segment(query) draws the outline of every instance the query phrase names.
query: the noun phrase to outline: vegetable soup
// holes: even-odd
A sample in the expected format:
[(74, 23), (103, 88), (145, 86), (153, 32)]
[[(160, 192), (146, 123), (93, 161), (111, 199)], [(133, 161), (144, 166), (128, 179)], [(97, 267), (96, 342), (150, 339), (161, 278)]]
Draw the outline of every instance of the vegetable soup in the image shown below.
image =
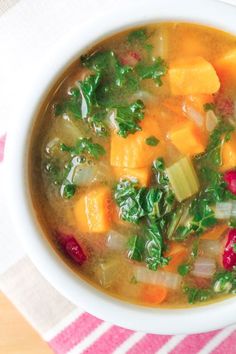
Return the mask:
[(208, 27), (184, 23), (159, 23), (126, 31), (103, 40), (72, 64), (49, 93), (36, 120), (32, 134), (29, 161), (30, 192), (37, 217), (49, 241), (69, 266), (80, 276), (107, 293), (127, 301), (148, 306), (181, 307), (219, 299), (236, 292), (236, 70), (236, 37)]

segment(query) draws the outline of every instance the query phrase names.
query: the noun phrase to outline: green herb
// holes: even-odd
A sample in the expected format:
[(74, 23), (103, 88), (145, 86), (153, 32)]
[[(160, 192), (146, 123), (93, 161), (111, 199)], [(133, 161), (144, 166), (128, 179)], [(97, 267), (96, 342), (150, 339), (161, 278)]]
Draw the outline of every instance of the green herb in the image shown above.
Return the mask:
[(78, 140), (77, 141), (75, 145), (76, 146), (70, 146), (63, 144), (61, 144), (61, 150), (65, 152), (70, 152), (71, 156), (84, 154), (86, 153), (97, 159), (105, 154), (105, 150), (100, 144), (94, 143), (93, 143), (91, 138), (82, 138)]
[(199, 244), (199, 240), (197, 239), (196, 238), (193, 242), (192, 247), (191, 256), (192, 258), (196, 258), (198, 255)]
[(122, 219), (134, 223), (138, 223), (142, 217), (148, 217), (152, 219), (161, 218), (165, 215), (171, 211), (173, 204), (174, 200), (171, 198), (167, 198), (168, 194), (164, 191), (158, 188), (144, 188), (146, 187), (139, 188), (137, 184), (133, 182), (125, 180), (120, 181), (115, 188), (114, 198), (120, 209)]
[(218, 272), (214, 277), (213, 282), (213, 286), (214, 292), (219, 293), (226, 293), (235, 292), (236, 288), (236, 272), (234, 271), (225, 271), (221, 272)]
[(189, 264), (183, 264), (179, 265), (178, 269), (178, 273), (182, 276), (183, 276), (187, 275), (190, 271), (191, 268)]
[(205, 103), (203, 106), (203, 108), (205, 112), (210, 111), (210, 110), (215, 111), (215, 104), (213, 103)]
[(69, 199), (73, 197), (75, 193), (76, 189), (76, 186), (73, 184), (66, 184), (63, 189), (62, 194), (65, 199)]
[(213, 293), (211, 289), (192, 288), (191, 287), (185, 286), (184, 288), (184, 292), (186, 293), (188, 297), (188, 301), (190, 304), (194, 304), (198, 302), (203, 302), (208, 300), (213, 297)]
[(128, 36), (128, 40), (130, 43), (137, 42), (137, 41), (140, 42), (144, 42), (148, 39), (147, 32), (145, 28), (141, 28), (143, 29), (140, 29), (130, 32)]
[(143, 62), (138, 63), (135, 68), (136, 71), (140, 79), (153, 79), (155, 83), (159, 86), (163, 85), (162, 78), (167, 72), (168, 67), (166, 63), (162, 58), (158, 57), (153, 63), (149, 65)]
[(233, 252), (236, 253), (236, 243), (234, 243), (233, 246)]
[(137, 100), (137, 101), (127, 106), (121, 106), (116, 107), (116, 116), (115, 120), (118, 126), (118, 134), (123, 137), (125, 138), (129, 134), (133, 134), (137, 131), (141, 131), (141, 126), (140, 128), (139, 123), (144, 117), (144, 105), (142, 101), (141, 100)]
[(139, 236), (135, 235), (135, 236), (130, 237), (128, 241), (128, 258), (141, 262), (143, 259), (144, 244), (144, 240)]
[(152, 146), (157, 146), (159, 142), (159, 141), (155, 136), (151, 136), (146, 139), (146, 144)]
[(169, 180), (167, 175), (165, 171), (165, 164), (163, 158), (157, 158), (153, 163), (153, 171), (156, 177), (157, 182), (159, 187), (162, 188), (170, 187), (169, 186)]
[(216, 167), (221, 166), (222, 163), (221, 158), (221, 149), (223, 144), (230, 139), (231, 134), (234, 129), (234, 128), (231, 124), (227, 123), (224, 121), (220, 121), (216, 127), (211, 134), (209, 140), (207, 148), (204, 154), (201, 155), (196, 158), (196, 161), (200, 162), (201, 165), (204, 165)]
[(147, 235), (146, 233), (147, 240), (145, 246), (145, 251), (146, 253), (145, 257), (145, 261), (149, 269), (154, 270), (154, 271), (158, 269), (158, 267), (161, 267), (167, 265), (170, 259), (171, 258), (165, 257), (163, 256), (163, 252), (165, 249), (163, 233), (162, 227), (161, 223), (153, 222), (147, 229)]
[(87, 77), (84, 81), (78, 81), (77, 86), (72, 88), (69, 93), (69, 97), (60, 103), (55, 106), (54, 111), (56, 116), (60, 115), (64, 113), (72, 114), (73, 118), (79, 119), (86, 118), (93, 108), (93, 105), (96, 105), (96, 90), (99, 84), (100, 80), (100, 74), (92, 75)]

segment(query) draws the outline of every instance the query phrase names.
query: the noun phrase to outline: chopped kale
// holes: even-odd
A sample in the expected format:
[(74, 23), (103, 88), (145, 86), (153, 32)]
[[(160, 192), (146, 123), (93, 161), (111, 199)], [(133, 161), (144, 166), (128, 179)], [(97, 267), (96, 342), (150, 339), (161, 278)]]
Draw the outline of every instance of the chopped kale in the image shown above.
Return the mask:
[(145, 42), (148, 38), (147, 32), (145, 28), (140, 28), (142, 29), (135, 30), (129, 33), (128, 38), (128, 42), (133, 43), (138, 41), (139, 42)]
[(134, 235), (136, 236), (131, 236), (128, 241), (128, 258), (132, 259), (133, 260), (141, 262), (143, 260), (144, 246), (144, 239), (140, 236)]
[(185, 286), (184, 288), (184, 292), (186, 293), (188, 297), (188, 301), (190, 304), (194, 304), (198, 302), (203, 302), (208, 300), (212, 298), (213, 294), (213, 291), (210, 289), (206, 289), (196, 288)]
[(137, 100), (137, 101), (129, 105), (125, 106), (120, 106), (116, 107), (116, 116), (115, 120), (118, 126), (118, 134), (121, 136), (125, 138), (129, 134), (133, 134), (137, 131), (141, 131), (141, 127), (139, 125), (140, 121), (144, 118), (144, 105), (142, 101), (141, 100)]
[(152, 146), (157, 146), (159, 142), (159, 141), (155, 136), (151, 136), (146, 139), (146, 144)]
[(76, 189), (76, 186), (73, 184), (67, 184), (63, 187), (62, 191), (62, 195), (65, 199), (69, 199), (73, 197), (75, 193)]
[(190, 271), (191, 268), (189, 264), (183, 264), (179, 265), (178, 269), (178, 273), (182, 276), (183, 276), (187, 275)]
[(203, 106), (203, 108), (205, 112), (210, 111), (210, 110), (215, 111), (215, 107), (216, 108), (214, 103), (205, 103)]
[(162, 78), (167, 72), (168, 67), (166, 63), (162, 58), (159, 57), (151, 64), (150, 65), (143, 62), (138, 63), (135, 68), (138, 75), (140, 79), (153, 79), (155, 83), (159, 86), (163, 85)]
[(236, 291), (236, 272), (235, 270), (233, 271), (222, 271), (215, 274), (213, 281), (213, 286), (214, 292), (219, 293), (235, 293)]
[(94, 143), (93, 143), (91, 138), (80, 138), (82, 139), (78, 139), (75, 145), (76, 146), (70, 146), (63, 144), (61, 144), (61, 150), (65, 152), (67, 152), (71, 154), (71, 156), (84, 154), (88, 154), (95, 158), (96, 159), (98, 159), (105, 154), (105, 150), (100, 144)]

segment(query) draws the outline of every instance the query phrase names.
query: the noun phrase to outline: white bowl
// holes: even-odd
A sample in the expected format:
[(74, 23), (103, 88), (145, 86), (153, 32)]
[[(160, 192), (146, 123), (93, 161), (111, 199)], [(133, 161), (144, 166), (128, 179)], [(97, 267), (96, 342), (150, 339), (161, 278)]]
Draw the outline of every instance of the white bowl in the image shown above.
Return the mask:
[(10, 212), (18, 234), (28, 254), (34, 263), (47, 280), (66, 297), (90, 313), (104, 320), (129, 329), (160, 334), (183, 334), (204, 332), (224, 327), (235, 322), (236, 304), (236, 298), (231, 298), (217, 303), (204, 306), (182, 309), (159, 309), (147, 308), (120, 301), (99, 291), (85, 282), (69, 270), (43, 237), (39, 226), (33, 215), (29, 195), (27, 181), (27, 149), (33, 120), (48, 90), (62, 71), (89, 46), (103, 37), (124, 29), (138, 25), (152, 22), (179, 21), (197, 23), (211, 26), (236, 34), (236, 7), (211, 0), (135, 0), (127, 0), (122, 5), (119, 1), (100, 18), (93, 19), (81, 28), (79, 23), (74, 24), (73, 32), (64, 37), (59, 44), (54, 47), (50, 55), (46, 55), (44, 64), (32, 79), (32, 85), (28, 91), (24, 93), (24, 105), (20, 108), (8, 135), (6, 150), (6, 169), (7, 199)]

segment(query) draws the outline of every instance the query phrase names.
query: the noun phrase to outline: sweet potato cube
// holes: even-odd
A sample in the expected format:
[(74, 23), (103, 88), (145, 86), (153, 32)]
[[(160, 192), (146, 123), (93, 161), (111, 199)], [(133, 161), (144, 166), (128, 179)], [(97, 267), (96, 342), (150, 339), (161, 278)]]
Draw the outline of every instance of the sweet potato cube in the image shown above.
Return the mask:
[(207, 61), (201, 57), (192, 57), (194, 58), (189, 58), (177, 60), (171, 63), (169, 71), (169, 80), (171, 91), (173, 95), (185, 95), (206, 94), (210, 94), (215, 93), (219, 90), (220, 86), (220, 82), (215, 70), (213, 66)]
[(187, 256), (188, 252), (187, 248), (185, 246), (181, 245), (178, 243), (172, 243), (168, 251), (166, 252), (165, 256), (171, 258), (168, 264), (169, 265), (164, 266), (163, 269), (163, 270), (171, 272), (177, 272), (178, 268), (178, 266), (182, 263), (183, 263)]
[(151, 174), (151, 169), (148, 167), (134, 169), (118, 167), (114, 167), (113, 170), (114, 174), (117, 179), (129, 179), (129, 180), (133, 179), (137, 179), (140, 185), (145, 187), (149, 185)]
[(188, 120), (184, 121), (186, 122), (181, 122), (181, 123), (175, 126), (169, 131), (168, 136), (171, 141), (175, 146), (183, 155), (187, 155), (192, 156), (201, 153), (205, 150), (205, 137), (203, 132), (192, 122)]
[(226, 53), (217, 60), (214, 62), (214, 66), (219, 77), (223, 84), (230, 83), (228, 84), (234, 83), (236, 86), (236, 49), (234, 49)]
[(109, 230), (111, 223), (111, 193), (110, 189), (106, 186), (98, 186), (100, 187), (95, 187), (81, 195), (75, 204), (74, 209), (74, 213), (77, 225), (80, 232), (85, 233), (101, 233), (106, 232)]
[(231, 139), (223, 144), (221, 154), (222, 152), (222, 162), (221, 171), (223, 172), (225, 171), (236, 167), (236, 133), (234, 133), (231, 135)]
[[(163, 141), (161, 132), (155, 114), (146, 114), (146, 115), (140, 125), (142, 130), (135, 133), (136, 134), (131, 134), (124, 138), (120, 136), (115, 132), (111, 135), (111, 149), (110, 160), (111, 166), (120, 167), (131, 168), (133, 169), (147, 167), (151, 165), (151, 164), (156, 158), (161, 157), (165, 154), (165, 144)], [(159, 141), (156, 146), (151, 146), (147, 144), (146, 139), (151, 136), (155, 136)]]

